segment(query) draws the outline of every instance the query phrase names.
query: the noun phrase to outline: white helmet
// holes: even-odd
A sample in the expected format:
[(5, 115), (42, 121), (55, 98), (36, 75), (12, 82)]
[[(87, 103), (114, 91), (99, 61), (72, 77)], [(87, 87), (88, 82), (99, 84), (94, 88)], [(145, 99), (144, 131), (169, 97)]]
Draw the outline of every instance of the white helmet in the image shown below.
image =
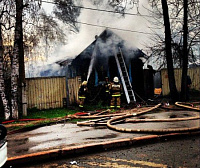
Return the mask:
[(113, 82), (114, 82), (118, 83), (119, 81), (118, 77), (114, 77)]

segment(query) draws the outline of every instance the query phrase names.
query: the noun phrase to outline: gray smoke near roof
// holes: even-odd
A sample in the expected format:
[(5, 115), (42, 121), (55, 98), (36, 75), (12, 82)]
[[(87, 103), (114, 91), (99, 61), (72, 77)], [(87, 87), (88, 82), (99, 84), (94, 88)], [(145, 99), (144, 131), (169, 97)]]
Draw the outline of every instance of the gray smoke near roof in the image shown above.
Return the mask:
[(30, 78), (33, 77), (44, 77), (59, 76), (65, 76), (66, 74), (65, 67), (61, 66), (60, 65), (56, 63), (51, 63), (53, 64), (48, 64), (44, 66), (38, 66), (32, 67), (26, 71), (26, 77)]
[[(103, 31), (94, 42), (90, 45), (77, 56), (78, 57), (80, 56), (86, 58), (91, 58), (94, 48), (95, 45), (96, 47), (96, 55), (99, 57), (106, 57), (113, 56), (114, 54), (119, 52), (119, 49), (120, 47), (125, 57), (130, 58), (136, 58), (140, 55), (141, 56), (142, 51), (125, 41), (120, 37), (112, 31), (108, 29), (107, 29)], [(145, 56), (144, 52), (142, 55), (145, 57)]]

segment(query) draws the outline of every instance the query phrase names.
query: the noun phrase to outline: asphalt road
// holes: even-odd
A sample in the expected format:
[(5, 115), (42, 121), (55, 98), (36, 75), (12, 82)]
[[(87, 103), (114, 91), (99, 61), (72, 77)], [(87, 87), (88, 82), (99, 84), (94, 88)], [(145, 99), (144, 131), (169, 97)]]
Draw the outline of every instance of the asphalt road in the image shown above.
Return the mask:
[(128, 148), (118, 149), (100, 153), (95, 153), (69, 159), (64, 159), (51, 161), (40, 164), (28, 165), (23, 166), (29, 168), (64, 168), (69, 167), (76, 168), (80, 167), (81, 168), (94, 168), (109, 167), (116, 168), (114, 167), (127, 168), (131, 167), (140, 168), (156, 168), (154, 167), (161, 168), (200, 168), (200, 135), (196, 136), (192, 136), (182, 137), (177, 139), (171, 140), (166, 139), (157, 143), (145, 144), (140, 146)]
[[(13, 157), (42, 151), (46, 151), (54, 149), (59, 149), (65, 147), (75, 146), (83, 144), (89, 144), (93, 143), (104, 142), (112, 140), (117, 140), (127, 138), (140, 137), (146, 134), (130, 133), (124, 133), (118, 132), (111, 130), (106, 127), (77, 126), (76, 124), (68, 123), (62, 123), (54, 125), (42, 127), (34, 130), (16, 134), (8, 135), (8, 157)], [(200, 123), (200, 120), (187, 120), (189, 121), (173, 122), (139, 123), (135, 123), (119, 124), (118, 126), (126, 128), (143, 129), (159, 129), (178, 128), (199, 127)], [(143, 117), (152, 118), (157, 119), (170, 118), (170, 116), (183, 117), (189, 117), (198, 116), (199, 114), (198, 112), (194, 112), (182, 111), (175, 112), (166, 112), (154, 113), (143, 115)]]
[[(140, 146), (134, 146), (131, 148), (117, 148), (118, 146), (113, 142), (128, 138), (128, 142), (133, 142), (131, 139), (144, 137), (147, 134), (129, 133), (124, 133), (111, 130), (106, 127), (77, 126), (76, 124), (68, 123), (62, 123), (54, 125), (42, 127), (31, 131), (8, 135), (8, 155), (10, 161), (14, 158), (18, 163), (18, 167), (22, 167), (22, 163), (27, 164), (23, 167), (42, 167), (46, 168), (59, 167), (90, 167), (94, 168), (99, 167), (145, 167), (156, 167), (191, 168), (200, 167), (200, 135), (195, 137), (194, 136), (187, 137), (183, 136), (180, 138), (172, 141), (168, 139), (162, 138), (159, 137), (159, 143), (143, 144)], [(187, 120), (189, 121), (172, 122), (138, 123), (126, 123), (118, 124), (119, 127), (128, 128), (140, 129), (144, 128), (153, 129), (188, 128), (195, 127), (199, 127), (200, 121), (198, 120)], [(181, 118), (199, 116), (199, 112), (185, 111), (172, 111), (168, 112), (150, 113), (139, 117), (158, 119)], [(83, 156), (72, 158), (71, 154), (65, 155), (67, 157), (60, 160), (54, 160), (54, 159), (63, 156), (62, 153), (68, 151), (65, 149), (72, 149), (69, 147), (85, 146), (87, 147), (87, 144), (93, 144), (93, 147), (91, 147), (78, 150), (81, 151), (85, 150), (91, 153)], [(111, 148), (104, 146), (108, 141), (113, 143), (115, 150), (109, 151)], [(14, 162), (10, 162), (8, 163), (9, 168), (16, 167)], [(35, 165), (30, 165), (30, 161), (34, 160), (38, 161)], [(108, 150), (105, 152), (97, 153), (98, 147), (99, 149)], [(50, 158), (47, 163), (44, 161), (45, 157)], [(57, 152), (53, 154), (48, 153), (52, 150)], [(38, 155), (38, 152), (45, 153), (45, 155)], [(22, 161), (18, 160), (16, 158), (22, 158)], [(95, 142), (99, 145), (95, 146), (94, 146)], [(100, 146), (98, 143), (104, 144)], [(40, 161), (44, 162), (39, 164)]]

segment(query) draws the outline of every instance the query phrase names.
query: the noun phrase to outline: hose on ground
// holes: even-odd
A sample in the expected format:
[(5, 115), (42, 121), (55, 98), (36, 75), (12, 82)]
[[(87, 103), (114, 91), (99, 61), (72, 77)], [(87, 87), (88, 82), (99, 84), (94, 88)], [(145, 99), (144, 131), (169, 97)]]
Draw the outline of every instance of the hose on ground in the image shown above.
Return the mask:
[[(199, 111), (200, 111), (200, 108), (194, 107), (190, 105), (192, 104), (180, 102), (175, 102), (175, 106), (176, 105), (180, 107), (194, 110)], [(185, 104), (186, 104), (186, 105), (185, 106)]]
[[(153, 110), (161, 106), (161, 104), (159, 104), (151, 108), (146, 110), (139, 113), (130, 114), (123, 116), (116, 117), (111, 119), (107, 121), (107, 127), (110, 129), (121, 132), (136, 133), (165, 133), (182, 132), (199, 131), (200, 129), (200, 127), (183, 128), (179, 128), (161, 129), (135, 129), (125, 128), (121, 128), (117, 126), (111, 125), (114, 123), (118, 121), (118, 120), (122, 120), (130, 117), (134, 117), (148, 112)], [(187, 120), (182, 118), (181, 119), (179, 118), (180, 119), (176, 119), (170, 120), (174, 121)], [(199, 117), (191, 117), (187, 119), (199, 119)], [(137, 122), (140, 120), (136, 120)], [(147, 121), (151, 121), (150, 120), (146, 120)], [(134, 120), (131, 121), (134, 122)], [(145, 120), (144, 121), (142, 122), (145, 122)], [(162, 121), (161, 119), (160, 121)], [(165, 121), (167, 121), (166, 119)]]

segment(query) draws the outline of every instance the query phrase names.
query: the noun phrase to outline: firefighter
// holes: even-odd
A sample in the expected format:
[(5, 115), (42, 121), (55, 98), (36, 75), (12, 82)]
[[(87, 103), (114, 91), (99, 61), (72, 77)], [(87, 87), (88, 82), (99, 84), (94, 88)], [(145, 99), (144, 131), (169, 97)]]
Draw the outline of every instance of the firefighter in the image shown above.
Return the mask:
[(111, 83), (110, 88), (111, 100), (110, 104), (110, 108), (120, 108), (121, 102), (121, 94), (122, 88), (120, 82), (119, 84), (119, 80), (118, 77), (114, 77), (113, 82), (115, 83)]
[(110, 101), (110, 84), (111, 84), (108, 77), (105, 77), (104, 90), (104, 95), (103, 100), (104, 98), (104, 103), (105, 105), (109, 105)]
[(86, 100), (86, 95), (88, 90), (87, 85), (87, 81), (83, 81), (79, 88), (78, 97), (79, 95), (79, 108), (82, 109), (84, 108), (85, 98)]

